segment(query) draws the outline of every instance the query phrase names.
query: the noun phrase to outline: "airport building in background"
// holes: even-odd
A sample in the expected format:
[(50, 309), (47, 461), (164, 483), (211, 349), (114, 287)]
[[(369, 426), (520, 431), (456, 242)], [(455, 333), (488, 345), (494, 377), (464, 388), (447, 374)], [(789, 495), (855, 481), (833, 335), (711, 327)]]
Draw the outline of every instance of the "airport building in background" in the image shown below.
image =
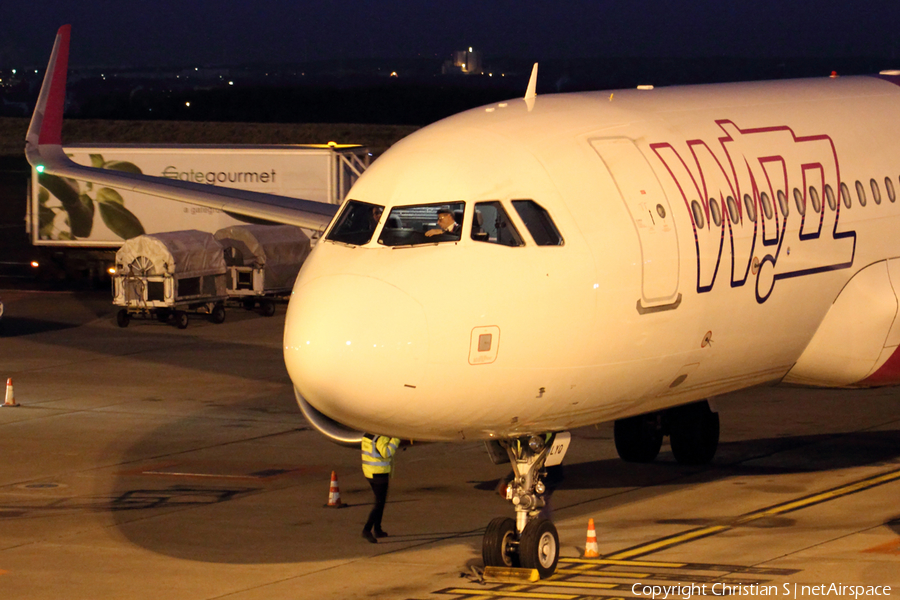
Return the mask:
[(482, 57), (480, 51), (475, 51), (469, 46), (468, 50), (458, 51), (453, 53), (452, 58), (444, 62), (442, 69), (442, 74), (453, 74), (470, 75), (474, 74), (478, 75), (483, 74)]

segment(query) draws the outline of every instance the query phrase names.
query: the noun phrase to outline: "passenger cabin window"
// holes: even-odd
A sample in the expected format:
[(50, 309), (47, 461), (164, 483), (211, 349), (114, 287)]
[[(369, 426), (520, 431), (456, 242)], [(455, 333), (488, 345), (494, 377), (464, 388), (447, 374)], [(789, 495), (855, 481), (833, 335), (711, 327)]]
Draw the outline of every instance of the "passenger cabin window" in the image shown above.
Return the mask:
[(722, 217), (719, 205), (715, 199), (711, 198), (709, 200), (709, 205), (711, 218), (714, 223), (716, 227), (721, 227), (722, 223)]
[(852, 205), (852, 200), (849, 188), (846, 183), (842, 182), (840, 186), (841, 192), (841, 196), (844, 204), (847, 209), (850, 209)]
[(346, 205), (339, 216), (337, 222), (327, 236), (327, 240), (353, 245), (363, 245), (370, 241), (377, 227), (384, 210), (383, 206), (352, 200)]
[(691, 207), (695, 223), (698, 229), (703, 229), (705, 225), (705, 221), (704, 212), (699, 202), (696, 199), (691, 201)]
[(383, 245), (392, 247), (447, 242), (459, 242), (461, 236), (465, 203), (461, 202), (403, 206), (394, 207), (390, 212), (379, 237), (378, 242)]
[(731, 195), (726, 198), (726, 203), (728, 211), (728, 214), (733, 224), (737, 224), (739, 217), (739, 213), (736, 201)]
[(774, 215), (773, 206), (771, 200), (766, 192), (762, 192), (760, 198), (763, 209), (764, 214), (766, 219), (772, 219)]
[(819, 194), (818, 190), (814, 186), (810, 186), (808, 190), (809, 196), (811, 202), (812, 208), (815, 213), (820, 213), (822, 208), (821, 200)]
[(508, 246), (522, 246), (524, 243), (520, 235), (500, 202), (492, 201), (490, 202), (481, 202), (476, 204), (473, 218), (471, 234), (472, 239), (476, 241), (498, 244)]
[(782, 215), (786, 218), (789, 214), (789, 204), (785, 192), (782, 190), (778, 190), (777, 193), (778, 204), (780, 208)]
[(536, 244), (540, 246), (564, 246), (564, 241), (548, 212), (533, 200), (513, 200), (512, 203), (521, 218)]
[(867, 202), (865, 191), (865, 189), (861, 181), (857, 180), (855, 184), (856, 189), (859, 203), (861, 207), (865, 207)]
[(829, 184), (824, 185), (824, 193), (830, 210), (835, 211), (837, 207), (836, 199), (833, 190)]
[(877, 181), (874, 178), (870, 180), (870, 186), (875, 204), (880, 206), (881, 202), (881, 193), (880, 188)]
[(756, 222), (757, 218), (757, 207), (753, 197), (750, 196), (750, 194), (744, 194), (744, 203), (746, 211), (746, 214), (750, 221)]
[(798, 188), (794, 188), (793, 193), (797, 209), (800, 215), (805, 215), (806, 209), (805, 202), (802, 193)]

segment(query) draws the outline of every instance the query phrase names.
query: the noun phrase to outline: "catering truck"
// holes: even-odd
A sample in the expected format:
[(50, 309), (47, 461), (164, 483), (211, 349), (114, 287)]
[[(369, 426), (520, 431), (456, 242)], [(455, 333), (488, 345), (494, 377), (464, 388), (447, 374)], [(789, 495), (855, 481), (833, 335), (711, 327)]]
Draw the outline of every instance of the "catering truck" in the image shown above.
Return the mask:
[[(39, 252), (42, 273), (96, 280), (105, 279), (114, 262), (116, 250), (128, 239), (141, 235), (184, 230), (197, 230), (213, 233), (223, 228), (247, 222), (245, 218), (215, 209), (200, 207), (130, 191), (108, 188), (37, 172), (33, 168), (26, 221), (31, 241)], [(355, 180), (368, 167), (371, 155), (365, 146), (330, 144), (316, 145), (67, 145), (63, 150), (78, 164), (225, 187), (244, 189), (340, 205)], [(315, 232), (307, 232), (315, 243)]]

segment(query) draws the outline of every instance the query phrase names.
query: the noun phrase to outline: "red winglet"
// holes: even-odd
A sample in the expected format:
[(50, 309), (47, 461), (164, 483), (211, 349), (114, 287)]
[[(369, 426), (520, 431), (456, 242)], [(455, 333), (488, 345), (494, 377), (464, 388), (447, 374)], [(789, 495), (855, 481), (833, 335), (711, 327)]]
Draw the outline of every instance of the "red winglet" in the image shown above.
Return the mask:
[(62, 140), (61, 136), (62, 128), (69, 51), (70, 25), (64, 25), (58, 31), (56, 43), (56, 49), (47, 68), (52, 70), (52, 77), (39, 138), (39, 144), (61, 145)]

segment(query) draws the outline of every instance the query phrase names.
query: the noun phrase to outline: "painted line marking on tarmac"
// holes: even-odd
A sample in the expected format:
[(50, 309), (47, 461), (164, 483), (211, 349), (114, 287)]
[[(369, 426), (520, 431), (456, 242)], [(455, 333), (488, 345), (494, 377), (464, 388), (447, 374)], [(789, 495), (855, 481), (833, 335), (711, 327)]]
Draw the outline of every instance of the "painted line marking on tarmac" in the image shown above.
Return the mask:
[(685, 568), (689, 563), (664, 562), (652, 561), (641, 561), (601, 558), (596, 559), (574, 558), (562, 558), (558, 559), (560, 563), (571, 563), (578, 564), (601, 565), (631, 566), (640, 567), (677, 568)]
[(751, 512), (736, 518), (726, 525), (708, 526), (664, 537), (657, 540), (608, 555), (605, 559), (628, 559), (645, 555), (724, 532), (759, 519), (784, 514), (840, 498), (898, 480), (900, 480), (900, 469), (868, 477), (851, 483)]
[(556, 580), (552, 577), (535, 584), (534, 585), (553, 587), (579, 588), (586, 589), (607, 589), (607, 590), (620, 588), (622, 584), (589, 582), (571, 581)]
[(436, 592), (436, 593), (452, 595), (458, 595), (472, 597), (501, 597), (526, 598), (552, 600), (576, 600), (580, 597), (579, 595), (546, 593), (540, 592), (518, 592), (505, 589), (489, 590), (477, 589), (450, 588)]
[[(676, 574), (664, 572), (649, 573), (645, 572), (624, 572), (600, 570), (591, 571), (561, 568), (557, 568), (556, 574), (565, 576), (619, 579), (636, 580), (670, 581), (677, 578), (679, 582), (692, 583), (710, 583), (714, 582), (733, 583), (746, 583), (746, 578), (736, 578), (718, 575), (699, 575), (680, 572)], [(757, 580), (756, 583), (763, 583), (767, 580)]]
[(653, 578), (656, 574), (651, 573), (631, 572), (603, 571), (589, 571), (589, 565), (581, 565), (581, 566), (569, 569), (565, 568), (557, 568), (555, 573), (557, 574), (578, 576), (595, 577), (619, 578), (626, 579), (640, 579)]

